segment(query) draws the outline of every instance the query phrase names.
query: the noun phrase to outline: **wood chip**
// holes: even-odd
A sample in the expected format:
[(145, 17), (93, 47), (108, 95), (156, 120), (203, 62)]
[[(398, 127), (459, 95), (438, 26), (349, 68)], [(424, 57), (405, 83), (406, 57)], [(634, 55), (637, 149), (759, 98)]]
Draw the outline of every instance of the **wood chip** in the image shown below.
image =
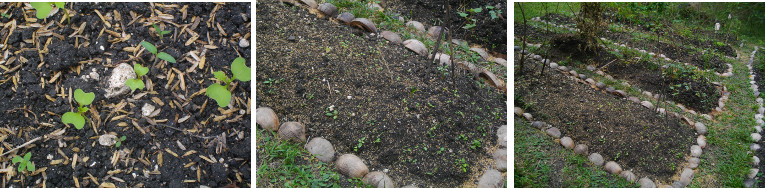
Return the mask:
[(106, 28), (111, 28), (111, 25), (103, 16), (97, 9), (94, 9), (94, 10), (101, 19), (104, 24), (105, 24)]

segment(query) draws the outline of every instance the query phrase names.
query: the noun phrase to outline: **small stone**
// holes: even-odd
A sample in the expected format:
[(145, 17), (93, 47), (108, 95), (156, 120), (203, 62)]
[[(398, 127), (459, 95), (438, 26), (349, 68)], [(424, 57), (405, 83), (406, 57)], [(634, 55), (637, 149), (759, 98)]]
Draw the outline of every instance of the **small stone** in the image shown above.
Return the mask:
[(603, 89), (607, 86), (603, 83), (601, 82), (597, 82), (599, 83), (596, 83), (596, 87), (600, 89)]
[(545, 132), (549, 135), (555, 138), (560, 138), (561, 134), (560, 130), (558, 128), (554, 127), (547, 129)]
[(290, 36), (286, 39), (291, 42), (295, 42), (296, 41), (296, 37), (294, 36)]
[(746, 188), (750, 188), (754, 186), (755, 180), (753, 179), (748, 179), (744, 181), (744, 185)]
[(653, 109), (653, 106), (651, 102), (647, 101), (642, 101), (641, 104), (643, 106), (650, 109)]
[(616, 90), (612, 87), (607, 87), (606, 90), (607, 93), (612, 93)]
[(489, 169), (491, 170), (488, 170), (480, 177), (478, 185), (478, 188), (499, 188), (504, 186), (505, 181), (501, 173), (498, 171), (494, 169)]
[(588, 153), (588, 146), (583, 144), (579, 144), (574, 147), (574, 152), (581, 155), (587, 155)]
[(761, 137), (762, 136), (758, 133), (751, 133), (750, 135), (752, 139), (756, 142), (760, 141)]
[(651, 92), (647, 91), (644, 91), (641, 93), (649, 97), (653, 97), (653, 94)]
[(698, 144), (702, 149), (705, 148), (707, 143), (706, 144), (706, 139), (704, 135), (699, 135), (699, 137), (697, 137), (697, 142)]
[(337, 13), (338, 10), (336, 6), (330, 3), (323, 3), (318, 6), (318, 10), (319, 10), (324, 14), (330, 17), (334, 17), (338, 14)]
[(641, 103), (640, 99), (639, 98), (630, 96), (631, 97), (626, 98), (630, 101), (631, 101), (635, 103)]
[(109, 134), (100, 135), (98, 140), (100, 145), (105, 146), (111, 146), (115, 144), (117, 136)]
[(541, 121), (535, 121), (531, 123), (532, 127), (539, 129), (541, 129), (545, 127), (546, 123)]
[(604, 167), (606, 171), (611, 173), (614, 174), (620, 174), (622, 172), (622, 168), (615, 162), (614, 161), (610, 161), (606, 163)]
[(621, 97), (627, 97), (627, 93), (625, 91), (621, 90), (616, 90), (615, 89), (614, 94)]
[(572, 149), (574, 148), (574, 144), (573, 140), (569, 137), (565, 136), (567, 137), (562, 137), (560, 140), (561, 145), (565, 147), (564, 148), (568, 149)]
[(419, 34), (422, 34), (426, 32), (425, 28), (423, 24), (417, 21), (410, 21), (405, 24), (408, 28), (412, 28), (416, 30)]
[(596, 153), (593, 153), (588, 156), (588, 160), (594, 164), (598, 166), (602, 166), (604, 162), (604, 160), (602, 156), (600, 154)]
[(682, 182), (676, 181), (670, 186), (673, 188), (683, 188), (686, 187), (682, 185), (684, 184), (680, 183)]
[(751, 163), (755, 166), (756, 166), (760, 163), (760, 159), (756, 156), (753, 156), (752, 161)]
[(588, 79), (585, 79), (586, 82), (592, 85), (598, 84), (591, 78), (586, 78)]
[(579, 74), (579, 78), (583, 80), (588, 78), (587, 77), (585, 74), (584, 74)]
[(155, 108), (154, 106), (148, 103), (145, 103), (143, 107), (141, 109), (141, 113), (144, 117), (148, 117), (153, 111), (154, 113)]
[(764, 125), (765, 125), (765, 121), (761, 120), (763, 119), (758, 119), (757, 121), (756, 119), (756, 124), (761, 126)]
[(568, 67), (564, 66), (559, 66), (558, 69), (562, 71), (568, 71)]
[(380, 35), (387, 40), (394, 44), (401, 44), (402, 42), (402, 41), (401, 37), (397, 34), (393, 32), (389, 31), (385, 30), (387, 31), (382, 31)]
[(94, 70), (93, 68), (94, 72), (90, 72), (89, 75), (92, 79), (97, 80), (101, 79), (100, 78), (100, 76), (96, 71), (95, 73), (95, 68)]
[(499, 144), (506, 147), (507, 145), (507, 137), (508, 139), (507, 130), (507, 125), (504, 125), (497, 129), (498, 142), (501, 143)]
[(305, 131), (305, 127), (302, 123), (298, 122), (286, 122), (281, 125), (278, 131), (278, 135), (280, 140), (285, 141), (292, 141), (300, 143), (302, 143), (306, 141)]
[(420, 55), (421, 56), (426, 56), (428, 55), (428, 51), (424, 44), (421, 42), (415, 39), (411, 39), (404, 41), (403, 44), (406, 48)]
[(431, 39), (436, 40), (439, 36), (442, 29), (440, 26), (432, 26), (428, 29), (427, 34), (427, 36)]
[(521, 47), (519, 46), (514, 46), (514, 51), (520, 51), (521, 49)]
[(240, 38), (239, 45), (240, 47), (245, 48), (249, 47), (250, 46), (250, 42), (246, 39), (244, 38)]
[(585, 68), (590, 71), (595, 71), (596, 70), (595, 66), (591, 65), (589, 65)]
[(524, 113), (522, 108), (518, 107), (514, 107), (514, 111), (515, 115), (522, 116), (523, 112)]
[(550, 68), (555, 69), (556, 69), (560, 66), (556, 63), (551, 63), (549, 64)]
[(276, 115), (272, 109), (268, 107), (261, 107), (256, 109), (256, 124), (257, 124), (262, 128), (272, 131), (277, 131), (279, 128), (279, 121)]
[(710, 120), (714, 119), (710, 116), (712, 115), (706, 114), (702, 114), (701, 117), (705, 118), (704, 119)]
[(646, 177), (642, 178), (637, 183), (641, 185), (641, 188), (656, 188), (656, 186), (654, 182), (648, 178)]
[(492, 156), (495, 161), (495, 165), (497, 170), (505, 172), (507, 168), (507, 150), (505, 149), (499, 149), (495, 151)]
[(317, 158), (321, 161), (327, 163), (333, 162), (334, 158), (335, 150), (331, 143), (325, 139), (321, 137), (317, 137), (310, 140), (305, 146), (306, 150)]
[(689, 168), (685, 168), (682, 172), (680, 176), (680, 182), (685, 186), (689, 185), (691, 181), (693, 178), (693, 170), (692, 170)]
[(360, 158), (353, 154), (344, 154), (338, 158), (335, 165), (341, 173), (352, 178), (361, 178), (365, 176), (369, 171), (366, 165), (362, 162)]
[(470, 48), (469, 50), (477, 53), (485, 60), (489, 60), (490, 56), (489, 55), (484, 49), (480, 48)]
[(695, 128), (697, 132), (698, 133), (704, 135), (707, 133), (707, 129), (705, 125), (704, 124), (700, 122), (696, 122), (695, 124)]
[(635, 182), (637, 179), (636, 175), (630, 171), (629, 170), (625, 170), (620, 173), (619, 176), (624, 178), (628, 181), (631, 182)]
[(602, 71), (600, 70), (599, 70), (595, 72), (597, 73), (595, 74), (601, 75), (602, 76), (606, 74)]
[(352, 13), (347, 12), (343, 12), (337, 16), (337, 20), (344, 24), (349, 24), (353, 19), (354, 21), (355, 17)]
[(759, 144), (751, 144), (750, 147), (751, 150), (756, 152), (757, 151), (761, 148)]
[(751, 179), (755, 178), (756, 177), (758, 172), (759, 172), (759, 169), (753, 168), (751, 169), (750, 169), (748, 174), (747, 175), (748, 178)]
[(533, 116), (529, 113), (523, 113), (523, 117), (528, 121), (532, 121), (533, 120)]
[(700, 146), (698, 145), (694, 145), (692, 146), (691, 147), (691, 156), (695, 157), (699, 157), (702, 153), (702, 150)]
[(374, 171), (369, 173), (365, 175), (362, 181), (366, 184), (374, 186), (376, 188), (393, 188), (397, 186), (395, 184), (389, 176), (382, 172), (378, 171)]
[(689, 168), (694, 169), (698, 167), (700, 163), (700, 159), (695, 157), (689, 159)]
[(124, 63), (120, 63), (117, 67), (112, 70), (112, 73), (107, 82), (108, 85), (105, 90), (105, 98), (109, 98), (120, 95), (128, 93), (130, 89), (125, 83), (128, 79), (132, 79), (136, 78), (136, 74), (131, 65)]
[(571, 74), (573, 76), (577, 76), (578, 74), (575, 70), (571, 70), (570, 72), (569, 70), (569, 74)]

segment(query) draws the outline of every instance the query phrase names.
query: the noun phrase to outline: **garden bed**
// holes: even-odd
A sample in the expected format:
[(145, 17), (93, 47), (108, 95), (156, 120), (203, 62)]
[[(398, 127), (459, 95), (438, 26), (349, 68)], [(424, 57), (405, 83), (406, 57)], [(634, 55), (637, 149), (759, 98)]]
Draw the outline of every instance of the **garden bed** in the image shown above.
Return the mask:
[[(224, 71), (231, 75), (229, 66), (234, 59), (241, 56), (250, 63), (250, 48), (239, 46), (240, 40), (250, 40), (250, 3), (191, 3), (169, 4), (135, 3), (66, 3), (70, 21), (67, 21), (62, 10), (45, 20), (33, 20), (36, 12), (20, 3), (3, 3), (0, 7), (9, 17), (0, 18), (3, 23), (16, 23), (15, 31), (7, 27), (0, 32), (7, 41), (4, 50), (0, 82), (0, 122), (5, 152), (36, 138), (40, 139), (0, 159), (8, 162), (9, 174), (3, 183), (14, 187), (47, 185), (53, 187), (105, 186), (111, 184), (121, 187), (136, 186), (184, 187), (209, 186), (250, 186), (250, 82), (235, 82), (231, 107), (221, 108), (202, 91), (214, 82), (212, 71)], [(108, 98), (104, 97), (109, 77), (119, 63), (139, 63), (151, 69), (143, 78), (147, 88)], [(84, 116), (89, 119), (82, 131), (63, 123), (60, 115), (76, 110), (77, 104), (71, 94), (76, 88), (95, 93), (95, 99)], [(20, 156), (31, 151), (31, 161), (38, 167), (34, 172), (16, 173), (16, 165), (10, 165), (11, 157)], [(159, 50), (173, 56), (178, 62), (155, 61), (153, 55), (138, 45), (142, 40), (156, 45)], [(106, 134), (126, 137), (120, 147), (99, 145), (99, 137)], [(151, 22), (171, 32), (161, 40), (152, 28)], [(146, 105), (154, 106), (153, 115), (145, 116), (142, 112)], [(191, 55), (207, 59), (206, 63), (198, 63)], [(191, 32), (198, 34), (193, 40)]]

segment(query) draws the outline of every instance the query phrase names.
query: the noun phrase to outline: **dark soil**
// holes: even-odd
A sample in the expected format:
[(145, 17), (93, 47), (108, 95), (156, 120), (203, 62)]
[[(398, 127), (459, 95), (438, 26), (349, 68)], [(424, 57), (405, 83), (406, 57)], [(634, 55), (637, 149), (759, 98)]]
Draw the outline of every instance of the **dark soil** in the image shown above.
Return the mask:
[[(471, 0), (447, 0), (441, 1), (419, 0), (389, 0), (384, 3), (383, 7), (390, 10), (395, 10), (407, 18), (421, 22), (427, 27), (435, 25), (441, 25), (446, 22), (450, 27), (455, 28), (455, 38), (467, 40), (471, 44), (478, 44), (494, 53), (502, 54), (506, 54), (507, 50), (507, 19), (509, 18), (507, 14), (507, 4), (505, 1), (495, 0), (479, 1)], [(472, 13), (466, 18), (460, 17), (456, 12), (468, 13), (468, 9), (478, 8), (482, 8), (482, 11), (478, 13)], [(494, 6), (496, 10), (501, 10), (501, 15), (497, 14), (498, 18), (492, 19), (492, 18), (486, 6)], [(447, 5), (451, 5), (452, 11), (451, 20), (446, 20)], [(462, 28), (467, 24), (471, 24), (467, 19), (475, 19), (475, 27), (467, 29)]]
[(571, 137), (575, 142), (588, 145), (590, 152), (600, 153), (606, 161), (615, 161), (621, 165), (623, 169), (631, 169), (639, 177), (647, 177), (664, 182), (671, 182), (672, 176), (679, 172), (687, 154), (688, 149), (694, 140), (694, 132), (690, 127), (677, 118), (660, 115), (640, 105), (594, 89), (567, 78), (557, 72), (553, 73), (547, 70), (543, 76), (537, 76), (540, 67), (527, 63), (531, 68), (527, 71), (515, 74), (515, 106), (523, 108), (534, 116), (536, 120), (543, 121), (560, 129), (563, 135)]
[[(43, 170), (45, 178), (39, 172), (13, 175), (5, 186), (20, 187), (45, 185), (51, 187), (76, 187), (75, 178), (80, 184), (76, 186), (95, 187), (100, 183), (112, 182), (118, 187), (197, 187), (203, 185), (213, 187), (231, 186), (250, 187), (250, 82), (237, 82), (233, 90), (232, 113), (221, 115), (221, 111), (214, 102), (203, 94), (192, 95), (214, 83), (212, 71), (224, 70), (230, 76), (229, 64), (238, 56), (250, 60), (250, 48), (240, 48), (238, 42), (240, 37), (250, 35), (250, 3), (227, 3), (219, 5), (211, 3), (181, 3), (175, 8), (143, 3), (67, 3), (72, 23), (52, 24), (50, 28), (54, 36), (40, 36), (42, 29), (31, 28), (2, 31), (2, 38), (8, 38), (6, 50), (11, 53), (4, 57), (18, 60), (0, 63), (7, 67), (21, 67), (15, 71), (3, 70), (0, 82), (0, 124), (4, 127), (4, 146), (18, 146), (37, 137), (45, 137), (32, 145), (1, 159), (8, 162), (12, 156), (30, 153), (38, 171)], [(136, 61), (150, 68), (149, 74), (143, 78), (145, 82), (151, 80), (153, 87), (108, 99), (104, 97), (105, 82), (114, 66), (123, 62), (131, 64)], [(77, 88), (95, 93), (96, 98), (85, 115), (90, 120), (82, 130), (63, 124), (60, 117), (63, 113), (75, 110), (77, 105), (69, 94)], [(175, 57), (179, 63), (171, 64), (163, 61), (153, 66), (152, 54), (145, 52), (140, 57), (123, 49), (127, 47), (137, 47), (144, 40), (157, 45), (158, 49)], [(153, 10), (172, 15), (175, 25), (164, 22), (160, 25), (171, 32), (161, 42), (147, 24)], [(22, 12), (21, 4), (6, 3), (0, 8), (9, 10), (10, 18), (0, 18), (4, 24), (14, 19), (19, 25), (29, 25), (23, 17), (34, 18), (34, 11)], [(198, 55), (206, 42), (219, 48), (207, 50), (205, 69), (195, 69), (186, 54), (194, 50)], [(97, 137), (107, 133), (128, 136), (120, 148), (98, 145)], [(189, 45), (184, 44), (191, 36), (188, 32), (180, 33), (182, 25), (191, 25), (193, 16), (202, 20), (196, 28), (187, 28), (199, 34), (198, 40)], [(141, 108), (148, 103), (162, 110), (156, 117), (146, 118), (141, 115)], [(128, 40), (109, 42), (117, 38), (102, 30), (113, 31), (131, 36)], [(106, 17), (113, 17), (118, 11), (123, 21), (107, 18), (112, 27), (106, 27), (96, 10)], [(45, 24), (61, 20), (63, 15), (62, 11), (45, 20), (39, 20), (35, 23)], [(184, 73), (185, 86), (179, 84), (180, 75), (169, 81), (170, 74)], [(85, 27), (80, 36), (69, 37), (82, 23)], [(101, 80), (88, 79), (91, 72), (99, 73)], [(62, 136), (49, 135), (59, 130), (66, 130)], [(141, 17), (131, 24), (131, 13)], [(207, 22), (216, 6), (215, 19)], [(38, 52), (31, 39), (40, 42)], [(52, 160), (62, 160), (62, 164), (52, 165)], [(216, 145), (216, 136), (225, 141)], [(119, 161), (112, 161), (116, 154), (120, 154)], [(213, 159), (215, 163), (204, 160), (202, 156)], [(217, 22), (226, 34), (219, 33)], [(219, 122), (212, 119), (218, 116), (224, 117)], [(187, 5), (185, 14), (179, 10)], [(219, 152), (215, 152), (218, 145), (223, 149)], [(56, 35), (65, 36), (60, 39)]]
[[(474, 185), (486, 166), (490, 165), (490, 153), (498, 148), (496, 131), (499, 126), (506, 125), (506, 95), (480, 81), (475, 81), (463, 73), (456, 74), (456, 84), (451, 84), (451, 73), (428, 67), (428, 61), (399, 45), (390, 44), (384, 39), (338, 23), (320, 19), (301, 8), (294, 9), (276, 2), (262, 2), (257, 5), (257, 56), (257, 104), (261, 107), (271, 107), (282, 122), (297, 121), (305, 123), (308, 137), (324, 137), (332, 143), (339, 154), (353, 153), (365, 160), (371, 171), (390, 169), (389, 176), (400, 185), (409, 185), (443, 187), (456, 187), (465, 183)], [(464, 171), (454, 163), (462, 158), (470, 166)], [(336, 117), (326, 115), (327, 109), (332, 106), (338, 112)], [(269, 80), (278, 80), (277, 84), (262, 84)], [(262, 159), (257, 159), (257, 166), (264, 165)], [(264, 186), (269, 186), (271, 182), (258, 182)], [(471, 148), (474, 142), (480, 142), (477, 147)]]

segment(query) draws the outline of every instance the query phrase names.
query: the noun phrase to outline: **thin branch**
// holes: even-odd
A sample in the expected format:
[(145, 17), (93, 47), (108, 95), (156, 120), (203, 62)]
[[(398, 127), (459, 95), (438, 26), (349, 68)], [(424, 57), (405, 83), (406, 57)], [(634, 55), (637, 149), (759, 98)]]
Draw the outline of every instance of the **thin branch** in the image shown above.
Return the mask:
[(31, 140), (21, 145), (2, 154), (0, 154), (0, 157), (4, 156), (21, 148), (26, 147), (26, 146), (31, 144), (41, 139), (43, 137), (38, 137), (36, 138)]

